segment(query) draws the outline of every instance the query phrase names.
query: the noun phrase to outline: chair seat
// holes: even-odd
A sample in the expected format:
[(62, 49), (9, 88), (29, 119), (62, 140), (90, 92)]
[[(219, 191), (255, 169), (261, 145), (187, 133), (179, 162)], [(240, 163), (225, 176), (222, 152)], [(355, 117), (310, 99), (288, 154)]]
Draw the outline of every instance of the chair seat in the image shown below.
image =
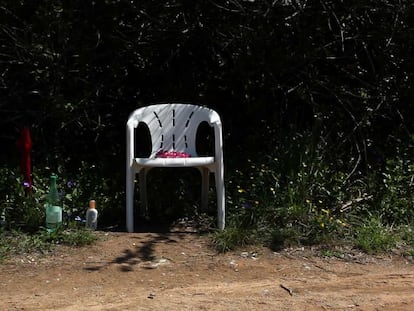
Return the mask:
[(194, 167), (207, 166), (211, 165), (215, 163), (215, 158), (206, 156), (207, 157), (200, 157), (178, 158), (134, 158), (134, 164), (143, 167)]

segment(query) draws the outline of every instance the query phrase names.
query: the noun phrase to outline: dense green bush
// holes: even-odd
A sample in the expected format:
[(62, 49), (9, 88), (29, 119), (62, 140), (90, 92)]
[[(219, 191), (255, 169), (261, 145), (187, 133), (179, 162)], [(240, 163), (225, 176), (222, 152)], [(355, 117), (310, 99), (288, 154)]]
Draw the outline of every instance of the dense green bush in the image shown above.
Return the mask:
[[(351, 237), (364, 219), (378, 216), (385, 225), (409, 224), (413, 222), (414, 93), (412, 88), (414, 67), (411, 52), (414, 48), (414, 5), (409, 0), (317, 1), (228, 1), (224, 2), (172, 0), (167, 2), (110, 0), (100, 1), (6, 1), (0, 8), (0, 141), (5, 171), (0, 192), (5, 199), (0, 208), (8, 212), (21, 208), (34, 214), (22, 221), (35, 228), (43, 210), (38, 206), (50, 169), (58, 167), (69, 210), (75, 212), (93, 196), (100, 199), (106, 219), (123, 219), (125, 124), (128, 115), (133, 109), (153, 102), (170, 101), (196, 102), (216, 109), (223, 118), (229, 226), (233, 242), (235, 233), (248, 230), (267, 243), (315, 243), (337, 237)], [(180, 176), (166, 184), (162, 176), (155, 174), (152, 181), (154, 210), (170, 219), (178, 211), (193, 212), (198, 198)], [(36, 180), (38, 189), (33, 197), (25, 198), (19, 187), (21, 179), (14, 169), (17, 165), (15, 143), (20, 128), (27, 124), (32, 128), (34, 174), (46, 176)], [(74, 189), (65, 189), (72, 179), (76, 185)], [(166, 196), (157, 197), (167, 186)]]
[(398, 223), (397, 224), (412, 224), (414, 220), (414, 161), (412, 156), (413, 146), (408, 149), (407, 147), (407, 153), (399, 154), (396, 158), (388, 160), (383, 174), (383, 194), (382, 194), (379, 208), (379, 212), (388, 224)]
[[(284, 139), (279, 137), (273, 142), (275, 147), (273, 152), (266, 152), (265, 156), (248, 159), (246, 167), (236, 169), (228, 178), (227, 194), (228, 222), (232, 226), (249, 229), (252, 240), (261, 241), (274, 247), (280, 247), (286, 244), (304, 244), (329, 243), (341, 240), (353, 240), (355, 236), (360, 236), (358, 244), (368, 235), (358, 234), (368, 232), (361, 229), (367, 224), (368, 229), (374, 228), (368, 224), (375, 220), (386, 226), (397, 227), (402, 224), (413, 224), (412, 216), (413, 196), (413, 171), (412, 162), (406, 154), (413, 154), (412, 142), (393, 158), (385, 161), (383, 169), (373, 168), (364, 172), (358, 170), (347, 172), (338, 169), (338, 164), (329, 155), (329, 147), (322, 142), (312, 143), (314, 139), (310, 133)], [(283, 150), (281, 145), (289, 146)], [(234, 235), (232, 228), (229, 234)]]
[[(100, 171), (96, 166), (84, 163), (77, 171), (68, 172), (61, 166), (57, 169), (58, 179), (58, 189), (63, 207), (63, 212), (65, 227), (71, 227), (77, 216), (81, 225), (81, 219), (85, 219), (85, 214), (88, 207), (88, 202), (92, 199), (96, 200), (100, 215), (100, 219), (103, 224), (111, 223), (113, 225), (123, 221), (119, 212), (123, 201), (122, 194), (116, 193), (109, 188), (112, 186), (110, 179), (102, 175)], [(24, 191), (23, 181), (17, 169), (1, 168), (0, 171), (4, 178), (0, 182), (0, 193), (5, 194), (0, 199), (0, 215), (3, 215), (6, 226), (11, 229), (20, 229), (25, 231), (34, 232), (45, 226), (45, 210), (46, 196), (49, 190), (50, 175), (53, 173), (50, 169), (39, 170), (35, 169), (33, 172), (33, 190), (30, 194)]]

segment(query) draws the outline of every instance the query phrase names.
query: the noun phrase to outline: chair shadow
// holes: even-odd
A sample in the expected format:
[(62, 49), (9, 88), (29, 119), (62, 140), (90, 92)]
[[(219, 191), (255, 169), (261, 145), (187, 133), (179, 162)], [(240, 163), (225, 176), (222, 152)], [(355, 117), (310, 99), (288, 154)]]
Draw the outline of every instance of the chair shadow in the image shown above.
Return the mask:
[[(168, 225), (160, 225), (142, 224), (137, 226), (140, 230), (134, 233), (147, 234), (147, 237), (145, 237), (143, 243), (139, 243), (132, 249), (125, 249), (122, 254), (110, 261), (101, 265), (85, 267), (84, 270), (92, 272), (93, 271), (99, 271), (108, 266), (116, 264), (122, 272), (130, 272), (134, 270), (134, 266), (140, 264), (144, 264), (142, 268), (146, 268), (145, 263), (149, 263), (154, 262), (157, 258), (155, 250), (156, 243), (178, 243), (177, 238), (180, 239), (189, 234), (193, 234), (195, 233), (170, 231)], [(135, 239), (141, 239), (138, 235)]]

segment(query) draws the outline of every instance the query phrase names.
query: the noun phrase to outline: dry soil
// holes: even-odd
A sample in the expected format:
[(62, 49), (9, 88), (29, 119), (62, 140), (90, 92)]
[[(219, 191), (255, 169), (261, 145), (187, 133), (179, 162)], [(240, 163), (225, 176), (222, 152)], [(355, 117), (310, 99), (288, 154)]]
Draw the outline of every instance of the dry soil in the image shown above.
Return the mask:
[(414, 263), (408, 259), (396, 255), (368, 256), (355, 252), (338, 252), (339, 256), (323, 257), (308, 249), (288, 249), (276, 252), (260, 247), (251, 247), (223, 254), (219, 254), (209, 246), (209, 237), (191, 233), (170, 232), (166, 233), (147, 233), (99, 232), (100, 241), (92, 246), (75, 248), (61, 246), (47, 254), (27, 254), (11, 258), (0, 265), (0, 310), (291, 310), (414, 310)]

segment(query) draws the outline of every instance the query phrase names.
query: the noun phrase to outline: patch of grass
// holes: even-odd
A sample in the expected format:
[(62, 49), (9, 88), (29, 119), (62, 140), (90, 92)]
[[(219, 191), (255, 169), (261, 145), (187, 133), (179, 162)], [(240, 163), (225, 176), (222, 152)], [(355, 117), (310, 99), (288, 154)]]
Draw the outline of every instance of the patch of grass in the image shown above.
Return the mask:
[(83, 246), (91, 244), (97, 239), (96, 235), (91, 230), (81, 229), (67, 229), (65, 230), (61, 229), (53, 232), (42, 231), (39, 235), (39, 238), (43, 240), (46, 243), (55, 244), (59, 244), (73, 246)]
[(414, 227), (410, 226), (401, 226), (399, 229), (400, 234), (402, 241), (404, 241), (408, 247), (414, 248)]
[(332, 257), (341, 258), (343, 256), (344, 252), (340, 250), (336, 249), (327, 248), (321, 249), (319, 253), (321, 255), (319, 256), (331, 258)]
[(386, 226), (382, 224), (381, 219), (376, 217), (372, 217), (368, 222), (362, 224), (356, 231), (355, 242), (355, 246), (359, 248), (365, 252), (369, 254), (373, 254), (382, 252), (386, 252), (390, 250), (395, 247), (399, 239), (398, 234), (394, 233), (391, 229)]
[(270, 243), (270, 248), (275, 251), (278, 251), (286, 247), (294, 246), (300, 244), (299, 239), (300, 241), (300, 235), (298, 231), (293, 228), (277, 228), (279, 229), (274, 229), (271, 234)]
[(77, 229), (65, 230), (61, 229), (54, 232), (40, 231), (34, 234), (30, 234), (15, 230), (7, 231), (9, 230), (0, 231), (0, 262), (12, 255), (36, 252), (44, 253), (49, 251), (57, 244), (73, 246), (82, 246), (92, 244), (97, 240), (97, 236), (93, 231), (82, 229)]
[(399, 235), (402, 242), (403, 252), (404, 256), (414, 257), (414, 227), (412, 226), (405, 225), (399, 227)]
[(28, 253), (33, 252), (45, 252), (49, 250), (51, 245), (47, 243), (38, 235), (33, 235), (21, 232), (16, 230), (10, 231), (2, 231), (0, 234), (0, 260), (4, 260), (6, 258), (11, 255)]
[(218, 231), (214, 233), (212, 238), (212, 242), (215, 248), (220, 252), (225, 252), (234, 249), (238, 247), (242, 247), (252, 242), (253, 231), (249, 230), (239, 227), (229, 227), (222, 231)]

